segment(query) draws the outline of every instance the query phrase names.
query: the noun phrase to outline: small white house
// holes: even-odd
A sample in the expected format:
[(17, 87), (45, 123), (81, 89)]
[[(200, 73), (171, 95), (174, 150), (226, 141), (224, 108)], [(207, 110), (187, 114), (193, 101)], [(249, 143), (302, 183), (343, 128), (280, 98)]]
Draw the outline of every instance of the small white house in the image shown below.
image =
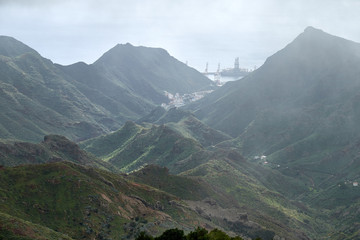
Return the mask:
[(354, 187), (358, 187), (358, 182), (354, 181), (353, 184)]

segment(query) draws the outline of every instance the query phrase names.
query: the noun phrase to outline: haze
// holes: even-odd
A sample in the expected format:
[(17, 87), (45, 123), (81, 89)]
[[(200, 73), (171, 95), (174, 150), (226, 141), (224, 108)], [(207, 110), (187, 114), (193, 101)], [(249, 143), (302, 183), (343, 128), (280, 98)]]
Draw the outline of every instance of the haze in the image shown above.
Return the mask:
[(308, 26), (312, 26), (345, 38), (360, 42), (360, 32), (358, 27), (359, 19), (360, 2), (353, 0), (288, 1), (274, 0), (220, 0), (210, 1), (200, 0), (192, 1), (188, 0), (176, 1), (157, 0), (147, 1), (133, 0), (109, 1), (81, 0), (76, 1), (64, 0), (43, 1), (39, 0), (0, 0), (0, 34), (14, 37), (40, 52), (45, 57), (57, 63), (66, 65), (81, 61), (92, 63), (108, 50), (118, 43), (128, 43), (152, 47), (160, 47), (165, 49), (176, 58), (202, 71), (208, 61), (210, 70), (215, 70), (219, 61), (222, 67), (231, 67), (235, 57), (240, 57), (240, 66), (251, 68), (261, 65), (267, 57), (284, 47)]

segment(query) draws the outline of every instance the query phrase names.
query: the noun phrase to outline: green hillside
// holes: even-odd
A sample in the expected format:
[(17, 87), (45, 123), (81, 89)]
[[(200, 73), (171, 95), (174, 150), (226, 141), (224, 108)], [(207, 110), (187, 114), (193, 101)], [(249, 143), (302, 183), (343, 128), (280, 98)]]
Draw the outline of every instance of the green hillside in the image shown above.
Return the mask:
[(70, 240), (74, 239), (66, 235), (55, 231), (41, 225), (35, 224), (24, 220), (20, 218), (14, 217), (0, 212), (0, 239), (13, 240), (57, 240), (59, 239)]
[(59, 233), (64, 233), (75, 239), (112, 239), (133, 238), (141, 231), (146, 231), (154, 235), (160, 233), (168, 228), (180, 227), (188, 230), (193, 229), (193, 222), (202, 225), (206, 223), (213, 225), (189, 209), (183, 207), (180, 199), (148, 186), (128, 181), (125, 176), (116, 175), (106, 171), (85, 167), (69, 162), (54, 163), (35, 165), (27, 165), (16, 167), (8, 167), (1, 169), (0, 180), (0, 226), (1, 234), (9, 234), (22, 235), (23, 231), (16, 231), (15, 226), (9, 226), (4, 219), (12, 219), (29, 228), (25, 234), (29, 239), (32, 235), (35, 239), (42, 239), (31, 233), (37, 230), (44, 231), (44, 234), (56, 236), (53, 230)]
[[(89, 140), (80, 144), (84, 149), (94, 153), (100, 152), (104, 155), (98, 156), (127, 172), (143, 167), (144, 168), (131, 174), (133, 180), (150, 185), (188, 201), (192, 209), (200, 211), (203, 217), (212, 221), (227, 230), (242, 233), (253, 238), (259, 235), (264, 239), (272, 239), (277, 233), (281, 236), (298, 236), (298, 239), (307, 239), (306, 235), (315, 236), (323, 230), (317, 223), (315, 229), (309, 228), (313, 222), (308, 214), (315, 214), (317, 211), (306, 208), (305, 212), (297, 206), (297, 202), (290, 201), (294, 196), (307, 192), (306, 186), (295, 179), (284, 176), (278, 172), (247, 161), (235, 150), (212, 146), (208, 149), (203, 148), (195, 139), (187, 138), (167, 127), (170, 123), (175, 125), (183, 123), (181, 119), (178, 123), (171, 122), (161, 126), (145, 124), (146, 127), (129, 122), (121, 129), (113, 134)], [(178, 146), (181, 141), (192, 143), (192, 147), (187, 150)], [(213, 213), (210, 206), (214, 202), (219, 209)], [(180, 114), (181, 111), (173, 110), (169, 115)], [(248, 216), (244, 219), (239, 219), (235, 214)], [(157, 167), (151, 164), (157, 164), (169, 169)], [(168, 171), (181, 175), (169, 175)], [(224, 215), (229, 216), (225, 222)], [(175, 148), (183, 151), (174, 151)], [(217, 134), (216, 130), (211, 131)]]
[(185, 137), (194, 139), (199, 142), (202, 146), (206, 147), (220, 143), (232, 139), (229, 135), (211, 128), (196, 118), (191, 112), (187, 111), (177, 108), (173, 108), (167, 111), (159, 107), (152, 111), (152, 112), (136, 121), (139, 123), (143, 123), (164, 124), (177, 132)]
[[(133, 239), (141, 232), (156, 236), (168, 229), (177, 227), (188, 233), (198, 226), (211, 230), (217, 227), (231, 236), (239, 235), (243, 238), (282, 239), (357, 239), (359, 235), (360, 165), (360, 131), (357, 125), (360, 119), (359, 97), (360, 87), (359, 76), (360, 44), (336, 37), (309, 26), (295, 40), (266, 60), (262, 67), (240, 80), (229, 83), (187, 107), (167, 110), (157, 106), (165, 100), (164, 91), (184, 93), (210, 87), (209, 81), (192, 69), (174, 59), (164, 50), (118, 44), (93, 64), (78, 63), (68, 66), (55, 65), (25, 45), (11, 38), (0, 36), (0, 183), (0, 238), (29, 239)], [(80, 141), (79, 146), (70, 140)], [(67, 136), (49, 134), (53, 132)]]
[(144, 127), (128, 121), (121, 129), (111, 134), (82, 142), (80, 146), (85, 150), (90, 152), (107, 162), (112, 164), (124, 172), (129, 172), (140, 168), (148, 164), (157, 164), (163, 166), (170, 167), (176, 164), (178, 161), (186, 158), (193, 153), (202, 149), (202, 146), (194, 140), (183, 136), (165, 125), (152, 125), (148, 127)]
[(47, 135), (41, 143), (17, 142), (0, 142), (0, 165), (5, 166), (16, 166), (26, 164), (39, 164), (44, 163), (64, 161), (64, 160), (87, 166), (91, 166), (114, 172), (120, 171), (112, 165), (99, 159), (92, 155), (80, 149), (78, 145), (75, 143), (62, 136), (56, 135)]

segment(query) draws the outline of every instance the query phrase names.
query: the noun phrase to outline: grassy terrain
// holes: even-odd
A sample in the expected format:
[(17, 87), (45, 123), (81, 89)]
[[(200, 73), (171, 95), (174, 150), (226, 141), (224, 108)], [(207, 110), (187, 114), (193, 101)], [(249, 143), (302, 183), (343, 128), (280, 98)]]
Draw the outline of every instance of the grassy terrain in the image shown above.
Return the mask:
[(150, 113), (137, 121), (139, 124), (146, 123), (160, 124), (164, 124), (169, 127), (176, 131), (180, 134), (187, 138), (191, 138), (199, 142), (202, 146), (206, 147), (218, 144), (218, 143), (232, 139), (229, 135), (225, 134), (224, 133), (213, 129), (197, 119), (191, 112), (187, 111), (177, 108), (173, 108), (167, 111), (157, 108)]
[[(87, 168), (70, 162), (55, 163), (36, 165), (27, 165), (2, 169), (0, 176), (0, 195), (2, 218), (13, 218), (21, 224), (26, 224), (32, 232), (40, 225), (44, 227), (44, 233), (52, 234), (52, 230), (60, 233), (64, 233), (75, 239), (85, 238), (90, 239), (94, 238), (99, 239), (103, 238), (122, 239), (125, 235), (129, 238), (134, 237), (138, 232), (144, 230), (155, 235), (168, 228), (181, 226), (185, 229), (191, 229), (191, 222), (196, 221), (199, 225), (204, 220), (194, 212), (181, 208), (180, 199), (151, 187), (129, 181), (126, 177), (91, 168)], [(1, 228), (6, 230), (4, 234), (11, 234), (14, 230), (4, 223)], [(20, 236), (21, 232), (16, 232), (14, 234)], [(180, 204), (168, 204), (172, 202)], [(27, 237), (32, 236), (28, 233)]]
[(186, 158), (193, 153), (202, 149), (202, 146), (194, 140), (189, 138), (186, 138), (170, 128), (164, 125), (159, 126), (153, 125), (149, 127), (143, 127), (134, 123), (128, 122), (118, 131), (106, 136), (93, 139), (81, 143), (82, 147), (100, 158), (112, 164), (125, 172), (130, 172), (148, 164), (156, 164), (170, 167), (177, 163), (178, 161)]
[(62, 136), (56, 135), (47, 135), (42, 142), (37, 144), (25, 142), (12, 142), (6, 141), (0, 144), (0, 165), (7, 166), (16, 166), (26, 164), (38, 164), (52, 162), (56, 162), (64, 160), (70, 161), (79, 164), (96, 167), (101, 169), (105, 169), (109, 171), (116, 172), (119, 170), (112, 165), (107, 163), (84, 151), (80, 149), (78, 145), (75, 143)]
[(14, 217), (0, 212), (0, 239), (5, 240), (56, 240), (60, 239), (67, 240), (71, 240), (73, 239), (64, 234), (55, 231), (40, 225), (31, 223), (20, 218)]

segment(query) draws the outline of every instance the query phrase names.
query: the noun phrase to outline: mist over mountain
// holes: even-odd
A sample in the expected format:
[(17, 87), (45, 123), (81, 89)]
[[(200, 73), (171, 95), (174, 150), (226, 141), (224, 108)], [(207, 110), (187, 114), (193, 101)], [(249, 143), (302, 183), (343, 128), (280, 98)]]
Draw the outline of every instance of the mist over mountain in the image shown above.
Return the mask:
[[(55, 65), (27, 46), (9, 37), (0, 37), (0, 173), (0, 223), (0, 238), (26, 236), (41, 239), (36, 233), (41, 230), (48, 239), (68, 238), (121, 239), (134, 239), (142, 231), (157, 235), (168, 229), (177, 227), (189, 232), (199, 225), (209, 230), (216, 228), (247, 239), (317, 239), (321, 238), (342, 239), (359, 239), (360, 174), (360, 131), (357, 125), (360, 121), (360, 68), (360, 44), (308, 27), (295, 40), (267, 59), (264, 65), (243, 79), (225, 84), (204, 98), (185, 107), (166, 110), (158, 105), (167, 100), (163, 91), (183, 93), (198, 91), (211, 88), (211, 81), (172, 57), (162, 49), (117, 45), (92, 64), (78, 63), (68, 66)], [(51, 131), (66, 136), (48, 135)], [(9, 220), (18, 224), (8, 225)], [(78, 145), (70, 140), (80, 141)]]
[(330, 35), (318, 29), (309, 27), (286, 47), (267, 59), (263, 66), (249, 76), (235, 82), (230, 82), (216, 92), (193, 104), (192, 108), (197, 116), (214, 127), (235, 136), (241, 134), (250, 123), (266, 111), (275, 111), (289, 114), (326, 105), (336, 104), (355, 95), (359, 86), (358, 75), (360, 70), (356, 67), (360, 58), (360, 44)]
[[(268, 58), (263, 66), (248, 76), (236, 82), (232, 82), (195, 103), (190, 107), (198, 118), (216, 129), (224, 131), (236, 138), (232, 143), (249, 159), (259, 159), (259, 156), (266, 156), (266, 164), (288, 176), (295, 177), (317, 193), (307, 193), (298, 198), (305, 202), (313, 202), (318, 207), (329, 209), (339, 208), (341, 212), (353, 204), (358, 204), (360, 193), (355, 186), (360, 179), (357, 171), (359, 163), (359, 155), (354, 150), (358, 144), (360, 137), (360, 132), (357, 125), (360, 120), (359, 96), (360, 90), (360, 71), (358, 67), (360, 60), (360, 44), (328, 34), (318, 29), (309, 27), (292, 42), (283, 49)], [(342, 229), (348, 228), (351, 233), (356, 232), (354, 226), (343, 223), (339, 223)], [(337, 199), (324, 205), (325, 199)], [(346, 188), (340, 188), (345, 184)]]
[(164, 95), (164, 91), (186, 93), (210, 88), (211, 81), (198, 72), (173, 58), (165, 50), (142, 47), (134, 47), (129, 44), (116, 46), (103, 55), (100, 59), (93, 64), (78, 63), (68, 66), (63, 66), (55, 64), (39, 55), (36, 51), (11, 37), (1, 36), (0, 41), (0, 74), (1, 104), (0, 137), (6, 139), (16, 139), (34, 141), (39, 141), (46, 134), (55, 133), (64, 135), (74, 140), (81, 140), (100, 135), (117, 129), (128, 120), (134, 120), (147, 114), (156, 106), (169, 101)]
[(360, 137), (360, 133), (356, 127), (359, 120), (359, 108), (357, 103), (360, 86), (359, 78), (360, 70), (356, 67), (360, 61), (360, 44), (333, 36), (316, 29), (309, 27), (292, 42), (282, 50), (267, 59), (264, 65), (248, 77), (236, 82), (230, 83), (192, 106), (196, 116), (203, 120), (211, 126), (228, 133), (235, 137), (239, 136), (244, 155), (272, 154), (302, 140), (311, 141), (316, 144), (310, 144), (314, 147), (321, 143), (318, 149), (313, 149), (314, 153), (324, 146), (344, 146)]

